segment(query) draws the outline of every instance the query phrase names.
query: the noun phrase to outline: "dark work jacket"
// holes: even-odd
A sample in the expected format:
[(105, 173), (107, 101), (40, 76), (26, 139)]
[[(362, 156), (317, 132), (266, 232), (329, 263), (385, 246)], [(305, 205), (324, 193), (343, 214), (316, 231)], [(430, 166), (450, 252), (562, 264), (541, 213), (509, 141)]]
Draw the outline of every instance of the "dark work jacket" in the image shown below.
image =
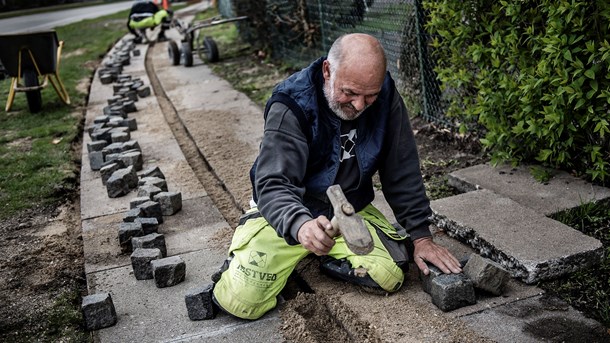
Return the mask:
[(151, 1), (138, 1), (132, 5), (129, 15), (130, 18), (132, 14), (150, 13), (153, 14), (159, 11), (159, 9), (157, 5)]
[[(283, 184), (295, 189), (292, 199), (301, 202), (297, 205), (293, 201), (285, 207), (282, 196), (278, 193), (278, 197), (267, 195), (265, 204), (258, 204), (262, 214), (290, 244), (296, 244), (296, 233), (302, 222), (321, 215), (331, 218), (332, 208), (325, 193), (328, 187), (336, 183), (336, 177), (339, 169), (341, 148), (340, 129), (341, 121), (329, 108), (323, 93), (324, 80), (322, 74), (322, 65), (325, 58), (320, 58), (306, 68), (294, 74), (276, 86), (265, 110), (266, 127), (265, 131), (266, 137), (269, 131), (267, 118), (273, 106), (287, 108), (285, 116), (295, 116), (298, 123), (292, 132), (284, 132), (284, 138), (274, 144), (264, 144), (271, 141), (275, 138), (264, 139), (260, 149), (281, 149), (274, 147), (292, 136), (304, 137), (306, 144), (300, 144), (306, 151), (299, 152), (307, 155), (306, 164), (298, 167), (306, 169), (301, 178), (293, 178), (294, 182), (271, 180), (272, 183)], [(392, 107), (400, 97), (396, 91), (394, 83), (388, 72), (376, 101), (358, 118), (356, 153), (358, 163), (359, 181), (355, 188), (343, 190), (348, 200), (358, 212), (372, 202), (375, 196), (372, 181), (373, 176), (387, 160), (388, 143), (388, 130), (392, 130), (391, 116), (406, 116), (403, 103), (403, 113), (392, 113)], [(421, 236), (429, 235), (427, 217), (429, 209), (429, 204), (424, 190), (415, 149), (415, 163), (395, 169), (407, 168), (420, 180), (414, 195), (420, 199), (417, 226), (426, 226)], [(269, 167), (258, 165), (260, 154), (250, 172), (253, 189), (253, 199), (258, 202), (262, 192), (284, 192), (283, 188), (278, 186), (265, 188), (269, 183), (267, 177)], [(413, 207), (400, 199), (396, 199), (399, 207)], [(276, 171), (284, 169), (282, 173), (291, 173), (292, 171), (280, 166)], [(276, 150), (275, 155), (289, 153), (284, 150)], [(407, 131), (412, 135), (410, 125)], [(275, 163), (269, 157), (269, 164)], [(295, 121), (292, 117), (284, 119)], [(299, 205), (307, 209), (298, 209)], [(414, 140), (411, 144), (414, 150)]]
[[(304, 202), (314, 217), (324, 214), (329, 217), (331, 209), (326, 193), (327, 188), (334, 184), (339, 169), (341, 148), (340, 131), (341, 120), (330, 112), (322, 92), (323, 82), (321, 71), (324, 58), (320, 58), (306, 69), (291, 76), (276, 87), (266, 107), (265, 117), (272, 103), (279, 102), (285, 104), (298, 118), (302, 129), (305, 129), (309, 144), (309, 156), (304, 182), (306, 189)], [(393, 81), (388, 73), (376, 101), (362, 115), (358, 125), (358, 142), (356, 152), (360, 175), (360, 183), (356, 189), (344, 190), (347, 199), (355, 208), (359, 212), (375, 198), (372, 184), (372, 177), (377, 169), (377, 161), (382, 152), (384, 132), (389, 114), (389, 109), (395, 89)], [(252, 181), (254, 180), (255, 166), (252, 170)], [(320, 114), (320, 109), (326, 113)]]
[(150, 1), (138, 1), (132, 5), (130, 12), (127, 19), (127, 27), (130, 32), (135, 35), (138, 36), (135, 30), (129, 26), (129, 22), (133, 19), (131, 15), (138, 14), (149, 13), (152, 15), (159, 11), (158, 6), (154, 2)]

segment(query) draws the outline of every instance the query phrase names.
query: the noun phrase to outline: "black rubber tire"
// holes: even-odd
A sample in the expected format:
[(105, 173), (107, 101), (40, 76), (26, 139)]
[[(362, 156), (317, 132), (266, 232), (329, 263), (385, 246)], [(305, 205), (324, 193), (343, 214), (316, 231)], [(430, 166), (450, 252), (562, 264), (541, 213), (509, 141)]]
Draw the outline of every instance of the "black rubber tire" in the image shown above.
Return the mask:
[(191, 47), (189, 42), (182, 42), (181, 48), (181, 54), (183, 65), (186, 67), (191, 67), (193, 64), (193, 60), (192, 47)]
[[(40, 88), (39, 90), (25, 91), (29, 110), (32, 113), (36, 113), (40, 111), (42, 107), (42, 100)], [(34, 70), (23, 70), (23, 82), (26, 87), (34, 87), (39, 86), (39, 83), (36, 71)]]
[(213, 63), (218, 61), (219, 59), (219, 54), (217, 45), (214, 40), (210, 37), (205, 37), (204, 40), (204, 46), (208, 62)]
[(180, 52), (178, 47), (175, 41), (171, 40), (168, 41), (168, 46), (167, 48), (169, 57), (171, 64), (175, 66), (180, 64)]

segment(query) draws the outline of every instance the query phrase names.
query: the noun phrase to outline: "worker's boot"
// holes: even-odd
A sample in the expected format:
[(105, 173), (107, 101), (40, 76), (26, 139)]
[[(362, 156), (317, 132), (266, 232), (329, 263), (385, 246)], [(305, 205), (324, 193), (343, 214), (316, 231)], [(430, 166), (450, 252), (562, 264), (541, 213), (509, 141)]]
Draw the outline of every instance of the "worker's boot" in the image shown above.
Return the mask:
[(374, 293), (386, 293), (370, 276), (365, 268), (352, 268), (351, 263), (345, 259), (336, 259), (329, 256), (322, 256), (320, 262), (320, 268), (323, 273), (335, 278), (361, 286), (366, 291)]
[[(170, 21), (171, 19), (165, 18), (164, 18), (161, 23), (160, 27), (160, 31), (158, 36), (157, 39), (158, 42), (163, 42), (168, 40), (168, 39), (165, 34), (165, 31), (171, 28), (171, 24)], [(171, 18), (171, 14), (173, 14), (173, 11), (170, 15), (170, 18)]]
[(211, 275), (211, 278), (214, 283), (216, 283), (220, 280), (222, 273), (226, 271), (229, 267), (229, 265), (232, 259), (233, 259), (233, 255), (231, 255), (224, 261), (222, 266), (215, 272)]
[(203, 307), (200, 314), (198, 313), (199, 318), (207, 320), (210, 319), (214, 319), (221, 310), (225, 312), (216, 300), (213, 294), (213, 290), (216, 284), (220, 279), (222, 275), (228, 268), (230, 263), (233, 258), (233, 254), (225, 260), (220, 268), (215, 272), (211, 275), (212, 283), (205, 286), (205, 291), (200, 293), (201, 297), (199, 300), (199, 304)]
[(164, 42), (168, 40), (168, 39), (165, 34), (165, 30), (161, 29), (161, 30), (158, 35), (157, 40), (159, 42)]

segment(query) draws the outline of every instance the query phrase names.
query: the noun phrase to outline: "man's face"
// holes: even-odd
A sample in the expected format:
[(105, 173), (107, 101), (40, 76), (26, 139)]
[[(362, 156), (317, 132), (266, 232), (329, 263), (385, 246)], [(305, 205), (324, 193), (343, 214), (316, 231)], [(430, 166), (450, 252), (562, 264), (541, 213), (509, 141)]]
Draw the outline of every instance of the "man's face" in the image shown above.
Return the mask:
[(344, 120), (354, 120), (360, 116), (376, 99), (381, 89), (383, 79), (378, 77), (372, 77), (370, 72), (359, 68), (341, 67), (337, 68), (336, 72), (332, 74), (328, 61), (324, 61), (323, 72), (325, 80), (324, 87), (324, 94), (330, 109), (340, 118)]

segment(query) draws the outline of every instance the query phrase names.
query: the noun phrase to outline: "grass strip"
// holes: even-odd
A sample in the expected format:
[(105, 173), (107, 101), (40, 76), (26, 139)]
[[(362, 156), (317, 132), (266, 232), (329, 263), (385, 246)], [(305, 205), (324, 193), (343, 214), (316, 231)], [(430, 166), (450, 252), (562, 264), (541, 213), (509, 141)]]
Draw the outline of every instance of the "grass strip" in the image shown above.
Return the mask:
[[(60, 63), (60, 75), (71, 99), (72, 105), (63, 104), (51, 86), (42, 90), (42, 112), (33, 114), (28, 111), (25, 94), (20, 92), (15, 95), (15, 101), (10, 112), (0, 112), (0, 205), (0, 220), (21, 211), (58, 202), (67, 194), (75, 191), (80, 166), (76, 162), (80, 157), (80, 151), (72, 152), (73, 143), (80, 139), (89, 89), (90, 80), (101, 59), (113, 44), (126, 33), (125, 22), (128, 12), (124, 11), (96, 19), (86, 20), (56, 29), (58, 38), (65, 42)], [(8, 95), (9, 79), (0, 81), (0, 99), (6, 99)]]

